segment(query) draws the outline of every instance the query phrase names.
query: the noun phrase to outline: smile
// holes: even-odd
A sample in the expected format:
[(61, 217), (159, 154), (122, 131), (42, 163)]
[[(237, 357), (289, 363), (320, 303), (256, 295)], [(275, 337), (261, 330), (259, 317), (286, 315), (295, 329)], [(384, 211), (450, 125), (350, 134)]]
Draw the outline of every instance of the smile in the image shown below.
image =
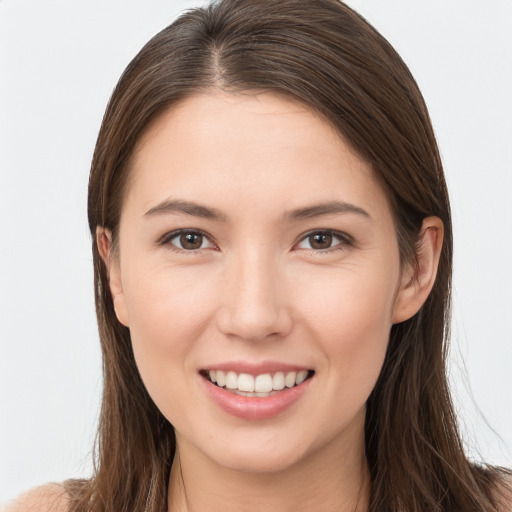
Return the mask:
[(260, 373), (249, 365), (237, 364), (241, 367), (238, 372), (233, 369), (204, 369), (200, 372), (206, 393), (222, 410), (230, 415), (246, 420), (268, 420), (283, 413), (299, 401), (309, 388), (315, 374), (315, 370), (295, 369), (284, 369), (282, 364), (265, 364), (267, 373)]
[(269, 373), (254, 375), (246, 373), (238, 373), (234, 371), (211, 370), (202, 372), (203, 376), (219, 387), (238, 395), (246, 397), (267, 397), (272, 396), (281, 391), (288, 388), (292, 388), (299, 385), (314, 374), (313, 370), (309, 370)]

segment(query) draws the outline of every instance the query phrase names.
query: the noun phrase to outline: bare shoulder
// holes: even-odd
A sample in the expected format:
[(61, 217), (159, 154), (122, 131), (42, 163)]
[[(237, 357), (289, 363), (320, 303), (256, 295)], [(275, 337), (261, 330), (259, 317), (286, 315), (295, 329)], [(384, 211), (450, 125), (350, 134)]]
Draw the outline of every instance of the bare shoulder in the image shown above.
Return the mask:
[(63, 486), (59, 484), (47, 484), (33, 489), (21, 495), (16, 499), (0, 508), (0, 512), (68, 512), (68, 501), (66, 492)]

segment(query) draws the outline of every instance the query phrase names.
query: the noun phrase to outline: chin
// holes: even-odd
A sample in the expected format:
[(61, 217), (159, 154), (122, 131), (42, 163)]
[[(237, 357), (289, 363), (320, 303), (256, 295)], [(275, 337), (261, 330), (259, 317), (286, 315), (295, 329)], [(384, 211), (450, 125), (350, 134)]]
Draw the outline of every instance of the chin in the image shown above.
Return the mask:
[(302, 454), (298, 454), (295, 449), (292, 453), (283, 451), (277, 452), (275, 450), (255, 449), (257, 450), (238, 449), (236, 452), (219, 455), (215, 462), (227, 469), (240, 472), (262, 475), (282, 472), (288, 470), (293, 467), (303, 459)]
[(323, 458), (323, 451), (333, 449), (333, 443), (337, 444), (339, 439), (336, 432), (325, 432), (324, 435), (319, 435), (318, 429), (306, 429), (302, 431), (298, 429), (291, 433), (289, 428), (276, 430), (269, 425), (266, 429), (263, 425), (258, 429), (234, 432), (221, 438), (213, 438), (208, 446), (204, 446), (203, 454), (207, 456), (213, 463), (226, 469), (247, 473), (262, 474), (278, 473), (313, 464), (318, 457)]

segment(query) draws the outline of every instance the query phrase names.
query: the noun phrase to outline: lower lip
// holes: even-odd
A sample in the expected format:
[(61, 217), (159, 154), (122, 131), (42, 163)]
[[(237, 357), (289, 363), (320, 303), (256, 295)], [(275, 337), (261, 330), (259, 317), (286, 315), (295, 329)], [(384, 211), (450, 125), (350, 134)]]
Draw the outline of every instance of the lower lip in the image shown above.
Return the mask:
[(309, 386), (311, 378), (309, 378), (299, 385), (282, 390), (271, 396), (265, 397), (244, 397), (228, 391), (218, 386), (203, 378), (204, 383), (206, 390), (211, 398), (217, 403), (221, 409), (231, 415), (247, 420), (262, 420), (271, 418), (278, 415), (286, 410), (299, 400)]

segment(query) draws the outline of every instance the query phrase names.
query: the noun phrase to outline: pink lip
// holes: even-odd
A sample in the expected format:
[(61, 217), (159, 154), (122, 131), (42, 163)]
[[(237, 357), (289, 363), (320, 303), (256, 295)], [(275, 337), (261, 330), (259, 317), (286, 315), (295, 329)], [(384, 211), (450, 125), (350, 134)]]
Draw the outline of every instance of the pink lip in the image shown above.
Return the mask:
[[(222, 388), (214, 384), (204, 377), (202, 380), (206, 391), (222, 410), (233, 416), (247, 420), (263, 420), (271, 418), (283, 412), (299, 400), (308, 388), (312, 378), (307, 379), (299, 385), (282, 390), (271, 396), (267, 397), (243, 397)], [(247, 373), (253, 373), (248, 370)]]
[(216, 364), (206, 366), (203, 370), (209, 371), (210, 370), (233, 371), (237, 373), (245, 373), (253, 375), (259, 375), (267, 373), (287, 372), (309, 370), (312, 368), (273, 361), (264, 361), (260, 363), (252, 363), (241, 361), (233, 361), (231, 362), (227, 362)]

